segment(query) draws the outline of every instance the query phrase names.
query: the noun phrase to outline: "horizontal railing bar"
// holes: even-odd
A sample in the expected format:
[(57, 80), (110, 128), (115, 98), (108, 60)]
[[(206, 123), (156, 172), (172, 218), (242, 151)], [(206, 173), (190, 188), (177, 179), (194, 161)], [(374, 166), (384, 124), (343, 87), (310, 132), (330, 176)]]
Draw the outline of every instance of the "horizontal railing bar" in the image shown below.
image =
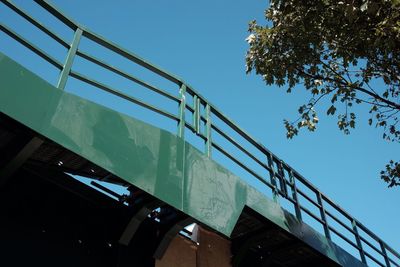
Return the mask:
[[(208, 102), (199, 94), (192, 89), (193, 88), (188, 87), (188, 92), (192, 94), (192, 95), (196, 95), (201, 99), (202, 103), (205, 103), (209, 105), (213, 114), (215, 115), (235, 131), (247, 141), (258, 149), (262, 153), (266, 155), (270, 154), (273, 158), (273, 160), (277, 160), (280, 161), (280, 159), (260, 143), (258, 142), (246, 132), (238, 126), (214, 106)], [(286, 179), (283, 176), (282, 179)], [(319, 191), (315, 189), (317, 193)], [(292, 169), (291, 166), (290, 169)]]
[(378, 253), (383, 257), (385, 257), (385, 255), (377, 248), (367, 240), (361, 236), (358, 237), (360, 237), (360, 241), (361, 240), (372, 249)]
[[(305, 178), (295, 170), (289, 166), (289, 170), (291, 170), (294, 177), (308, 188), (316, 194), (320, 191), (314, 186)], [(283, 162), (284, 167), (286, 166), (284, 165), (288, 166), (287, 164)], [(322, 194), (321, 192), (321, 197), (323, 197)]]
[[(272, 155), (273, 160), (276, 161), (281, 161), (277, 156), (270, 151), (260, 143), (255, 140), (252, 136), (238, 126), (214, 106), (206, 101), (203, 97), (193, 90), (192, 88), (188, 87), (188, 91), (193, 94), (195, 94), (203, 101), (201, 102), (207, 103), (210, 105), (212, 113), (215, 115), (235, 131), (246, 140), (251, 144), (256, 147), (259, 151), (266, 155)], [(303, 182), (306, 186), (311, 185), (311, 190), (312, 188), (315, 192), (319, 191), (313, 186), (304, 178), (304, 182)], [(295, 172), (300, 176), (295, 170), (290, 167), (289, 168)]]
[(272, 153), (261, 144), (258, 142), (247, 133), (238, 126), (231, 120), (221, 112), (215, 107), (213, 105), (209, 104), (212, 112), (214, 114), (220, 119), (234, 130), (250, 143), (253, 145), (266, 155), (269, 154), (273, 155), (273, 153)]
[(185, 121), (185, 127), (189, 129), (193, 132), (195, 132), (195, 130), (193, 126), (189, 123)]
[(202, 103), (206, 105), (207, 104), (210, 106), (211, 112), (219, 118), (225, 123), (238, 133), (244, 138), (258, 149), (263, 153), (266, 154), (270, 154), (274, 156), (272, 157), (277, 157), (265, 147), (259, 142), (258, 142), (248, 133), (235, 124), (234, 122), (225, 115), (217, 108), (206, 100), (204, 97), (194, 90), (191, 86), (187, 85), (187, 92), (191, 94), (192, 96), (197, 95), (201, 102)]
[(358, 227), (360, 229), (365, 232), (365, 233), (371, 237), (376, 241), (379, 243), (380, 241), (384, 246), (385, 248), (398, 258), (400, 259), (400, 254), (395, 251), (388, 245), (382, 240), (378, 237), (361, 223), (359, 221), (355, 220)]
[(89, 39), (105, 47), (116, 53), (149, 70), (155, 73), (180, 86), (180, 85), (184, 83), (182, 80), (153, 65), (131, 52), (130, 52), (114, 43), (106, 40), (106, 39), (95, 33), (94, 33), (87, 29), (84, 28), (83, 35)]
[(388, 256), (388, 260), (397, 267), (400, 267), (399, 263), (396, 262), (389, 257)]
[[(353, 229), (346, 225), (332, 214), (328, 211), (325, 211), (327, 215), (337, 222), (338, 223), (343, 227), (354, 235), (356, 235), (356, 234)], [(371, 248), (384, 257), (384, 254), (377, 248), (362, 236), (359, 236), (361, 240)]]
[(383, 267), (386, 267), (385, 264), (384, 264), (379, 261), (374, 257), (370, 254), (368, 252), (364, 251), (364, 255), (368, 257), (368, 258), (372, 260), (379, 265)]
[[(349, 214), (336, 204), (329, 198), (323, 194), (321, 196), (323, 200), (327, 202), (330, 206), (336, 210), (344, 216), (351, 221), (353, 221), (353, 220), (357, 222), (357, 220), (356, 220)], [(358, 223), (357, 224), (358, 226)]]
[(359, 250), (359, 247), (352, 241), (338, 231), (334, 228), (329, 225), (328, 226), (329, 230), (333, 232), (337, 235), (342, 239), (348, 243), (348, 244), (352, 245), (355, 249)]
[(203, 116), (201, 114), (200, 119), (200, 120), (204, 122), (205, 123), (207, 123), (207, 119)]
[(235, 140), (231, 137), (225, 133), (219, 128), (216, 125), (212, 124), (211, 123), (211, 128), (213, 129), (226, 139), (244, 153), (256, 162), (262, 167), (263, 167), (268, 171), (270, 171), (270, 168), (266, 164), (262, 162), (252, 154), (248, 151)]
[[(186, 103), (185, 106), (186, 109), (188, 110), (192, 113), (194, 113), (194, 110), (192, 106), (189, 105), (191, 104)], [(205, 123), (207, 123), (207, 120), (204, 116), (200, 115), (200, 120), (204, 122)]]
[(143, 81), (142, 80), (115, 67), (110, 65), (103, 61), (97, 58), (82, 51), (78, 50), (77, 55), (93, 63), (98, 65), (119, 75), (127, 79), (136, 83), (153, 91), (168, 98), (177, 102), (177, 103), (180, 101), (179, 98), (156, 87)]
[(278, 158), (270, 151), (259, 142), (258, 142), (249, 134), (238, 126), (230, 119), (220, 111), (213, 105), (207, 101), (204, 97), (194, 90), (191, 86), (187, 85), (187, 92), (191, 94), (192, 96), (196, 95), (200, 100), (202, 104), (206, 105), (207, 103), (210, 107), (211, 111), (215, 115), (234, 130), (246, 140), (262, 152), (262, 153), (267, 154), (271, 154), (274, 158)]
[(305, 212), (320, 223), (322, 224), (320, 225), (324, 225), (326, 223), (321, 219), (308, 209), (301, 205), (300, 206), (301, 210), (303, 210)]
[(356, 234), (353, 229), (348, 226), (345, 224), (335, 216), (327, 210), (325, 210), (326, 214), (335, 221), (343, 227), (354, 235), (356, 235)]
[(184, 83), (181, 79), (173, 75), (150, 63), (131, 52), (123, 48), (112, 42), (107, 40), (99, 35), (83, 27), (68, 17), (63, 14), (59, 11), (50, 3), (46, 0), (34, 0), (34, 1), (60, 20), (69, 27), (74, 30), (79, 27), (83, 30), (83, 35), (91, 40), (95, 42), (136, 63), (165, 78), (179, 85)]
[(387, 250), (389, 251), (395, 256), (399, 259), (400, 259), (400, 257), (399, 252), (398, 254), (395, 250), (394, 252), (394, 249), (389, 246), (383, 241), (381, 239), (381, 241)]
[(35, 2), (46, 10), (61, 21), (62, 22), (73, 30), (75, 31), (79, 26), (79, 24), (75, 22), (71, 19), (67, 17), (67, 16), (63, 14), (48, 1), (46, 0), (34, 0)]
[[(292, 198), (294, 197), (289, 196), (289, 194), (286, 196), (284, 196), (284, 199), (290, 202), (295, 205), (296, 203), (296, 201)], [(282, 195), (280, 191), (279, 193), (283, 196), (283, 193)]]
[(317, 202), (312, 199), (300, 189), (297, 186), (297, 192), (306, 199), (310, 202), (315, 206), (320, 209), (321, 207), (321, 205), (317, 203)]
[(286, 184), (291, 186), (290, 184), (290, 180), (286, 179), (288, 178), (286, 177), (283, 175), (282, 175), (277, 171), (276, 170), (275, 175), (276, 177), (280, 179), (284, 180), (284, 181)]
[(336, 204), (328, 197), (324, 194), (316, 187), (311, 183), (308, 180), (295, 170), (286, 163), (282, 161), (284, 169), (288, 171), (290, 171), (291, 170), (295, 178), (298, 180), (315, 193), (319, 193), (321, 194), (321, 198), (330, 204), (333, 208), (337, 210), (350, 220), (354, 219), (353, 217), (346, 212), (339, 206)]
[(296, 204), (296, 202), (291, 196), (287, 196), (287, 197), (284, 198), (293, 204)]
[[(378, 237), (374, 234), (357, 220), (355, 219), (342, 208), (332, 201), (331, 199), (321, 192), (321, 196), (323, 200), (324, 200), (334, 209), (341, 213), (345, 217), (350, 220), (354, 220), (359, 228), (364, 231), (368, 235), (378, 242), (380, 241), (384, 243), (385, 248), (399, 258), (400, 258), (400, 255), (390, 247)], [(318, 189), (309, 182), (301, 175), (296, 171), (291, 168), (290, 166), (285, 163), (283, 163), (285, 168), (288, 170), (292, 169), (294, 175), (295, 175), (296, 179), (300, 180), (305, 186), (313, 190), (313, 191), (320, 192)]]
[[(281, 161), (280, 159), (260, 143), (258, 142), (249, 134), (238, 126), (214, 106), (210, 103), (202, 96), (189, 86), (188, 86), (187, 90), (192, 96), (196, 95), (200, 99), (202, 103), (210, 105), (212, 112), (220, 119), (234, 130), (246, 140), (253, 145), (263, 153), (266, 155), (271, 154), (274, 161)], [(296, 175), (298, 179), (306, 186), (317, 193), (320, 191), (295, 170), (284, 162), (283, 163), (287, 170), (292, 170), (294, 175)]]
[(8, 0), (1, 0), (5, 5), (32, 24), (57, 42), (66, 48), (70, 48), (70, 45), (59, 36), (55, 33), (50, 30), (37, 21), (32, 17), (21, 9), (15, 5), (15, 4)]
[(279, 166), (282, 161), (282, 167), (283, 165), (283, 161), (277, 158), (278, 157), (273, 157), (272, 161), (278, 166)]
[(227, 152), (217, 144), (213, 142), (212, 141), (212, 146), (214, 147), (223, 154), (227, 157), (233, 161), (241, 167), (247, 171), (255, 177), (260, 181), (271, 188), (272, 190), (273, 188), (273, 186), (262, 177), (256, 173), (248, 167), (235, 158), (230, 154)]
[[(374, 234), (367, 228), (360, 223), (349, 214), (343, 209), (335, 203), (328, 197), (322, 193), (321, 194), (322, 199), (326, 201), (334, 210), (336, 210), (348, 219), (350, 220), (354, 220), (359, 228), (364, 231), (368, 235), (378, 242), (383, 241)], [(302, 182), (305, 186), (318, 192), (320, 191), (310, 183), (302, 176), (295, 171), (294, 171), (296, 176), (295, 177)], [(332, 218), (343, 226), (347, 229), (349, 230), (348, 227), (341, 223), (338, 219), (328, 212), (331, 218)], [(387, 248), (390, 252), (394, 252), (393, 254), (399, 257), (400, 258), (396, 252), (384, 243), (386, 249)], [(285, 168), (286, 167), (290, 169), (291, 167), (286, 164)], [(353, 230), (351, 232), (354, 234)]]
[(0, 30), (7, 34), (8, 35), (12, 38), (20, 43), (39, 56), (60, 70), (63, 68), (62, 64), (51, 56), (22, 37), (4, 25), (0, 23)]
[(155, 107), (149, 104), (143, 102), (131, 96), (129, 96), (119, 91), (92, 79), (89, 78), (75, 71), (71, 71), (70, 76), (82, 81), (86, 83), (108, 92), (122, 98), (139, 105), (148, 109), (172, 119), (178, 122), (178, 118), (174, 115), (168, 112)]
[(189, 123), (185, 121), (185, 127), (189, 129), (194, 133), (196, 133), (196, 136), (197, 135), (205, 141), (207, 140), (207, 137), (201, 133), (197, 133), (196, 132), (194, 127)]
[(389, 246), (381, 239), (378, 237), (362, 224), (357, 220), (355, 219), (349, 214), (336, 204), (329, 198), (327, 196), (323, 195), (323, 199), (336, 210), (338, 211), (344, 216), (350, 220), (354, 220), (358, 228), (360, 229), (373, 239), (378, 242), (382, 242), (382, 243), (388, 251), (392, 252), (396, 257), (400, 259), (400, 254), (395, 251)]
[(190, 112), (194, 113), (194, 111), (193, 107), (192, 107), (187, 103), (185, 104), (186, 110), (187, 108)]

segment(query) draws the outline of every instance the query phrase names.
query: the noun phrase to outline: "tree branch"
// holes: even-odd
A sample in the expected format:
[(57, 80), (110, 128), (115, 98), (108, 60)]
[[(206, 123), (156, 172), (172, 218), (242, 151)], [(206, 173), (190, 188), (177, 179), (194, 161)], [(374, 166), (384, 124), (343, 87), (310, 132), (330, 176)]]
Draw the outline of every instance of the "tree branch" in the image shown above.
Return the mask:
[(400, 104), (395, 103), (380, 96), (380, 95), (373, 92), (367, 90), (367, 89), (347, 83), (347, 80), (342, 77), (343, 76), (337, 75), (340, 77), (345, 81), (337, 80), (328, 77), (324, 77), (319, 75), (313, 75), (306, 72), (300, 69), (296, 68), (296, 70), (302, 74), (307, 76), (313, 79), (325, 80), (338, 84), (338, 83), (342, 85), (364, 93), (390, 106), (395, 109), (399, 109), (400, 111)]

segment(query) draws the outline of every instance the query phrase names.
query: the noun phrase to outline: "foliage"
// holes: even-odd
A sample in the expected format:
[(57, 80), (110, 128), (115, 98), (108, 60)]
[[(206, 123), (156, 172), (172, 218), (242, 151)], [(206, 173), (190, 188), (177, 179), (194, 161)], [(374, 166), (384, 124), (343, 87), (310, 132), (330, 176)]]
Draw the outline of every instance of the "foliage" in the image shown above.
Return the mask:
[[(369, 111), (368, 123), (383, 130), (383, 138), (393, 142), (400, 142), (399, 114), (400, 104), (400, 0), (271, 0), (269, 8), (265, 12), (267, 26), (262, 26), (253, 21), (249, 24), (249, 49), (246, 56), (247, 72), (253, 71), (262, 76), (267, 85), (287, 86), (287, 93), (301, 83), (311, 96), (307, 103), (299, 107), (299, 119), (292, 121), (284, 120), (288, 138), (292, 138), (303, 128), (314, 131), (318, 123), (317, 104), (329, 103), (326, 107), (326, 114), (332, 116), (336, 114), (338, 128), (346, 134), (356, 126), (357, 116), (352, 110), (353, 105), (362, 104), (368, 107)], [(391, 186), (400, 185), (400, 164), (391, 161), (381, 173), (381, 178)]]

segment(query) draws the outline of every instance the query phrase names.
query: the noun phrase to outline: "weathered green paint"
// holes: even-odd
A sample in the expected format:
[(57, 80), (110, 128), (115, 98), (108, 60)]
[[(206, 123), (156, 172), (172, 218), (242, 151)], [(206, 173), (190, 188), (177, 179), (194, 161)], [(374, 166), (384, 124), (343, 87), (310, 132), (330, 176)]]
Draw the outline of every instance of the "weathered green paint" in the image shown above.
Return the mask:
[(80, 155), (165, 202), (182, 211), (226, 236), (230, 235), (244, 207), (247, 206), (343, 266), (354, 267), (365, 265), (308, 226), (298, 221), (295, 216), (282, 209), (279, 205), (215, 162), (179, 137), (168, 132), (56, 88), (0, 53), (0, 111), (68, 149)]
[(273, 199), (276, 203), (278, 201), (279, 197), (278, 189), (276, 180), (275, 169), (273, 162), (273, 160), (271, 155), (270, 153), (267, 157), (268, 165), (270, 169), (270, 181), (273, 186)]
[(184, 138), (185, 123), (185, 119), (186, 101), (186, 85), (184, 84), (182, 84), (179, 91), (180, 99), (179, 108), (179, 112), (178, 131), (178, 136), (182, 138)]
[(83, 31), (79, 28), (77, 28), (75, 32), (73, 40), (71, 45), (68, 51), (62, 71), (60, 72), (60, 76), (56, 87), (63, 90), (65, 88), (69, 74), (71, 70), (72, 66), (78, 47)]
[(196, 133), (197, 134), (199, 134), (200, 130), (200, 99), (199, 99), (196, 94), (193, 98), (193, 111), (194, 109), (193, 116), (193, 126)]
[(210, 105), (208, 104), (206, 104), (205, 111), (206, 122), (205, 127), (205, 134), (206, 138), (205, 147), (205, 154), (209, 157), (211, 157), (212, 148), (211, 129), (211, 116)]

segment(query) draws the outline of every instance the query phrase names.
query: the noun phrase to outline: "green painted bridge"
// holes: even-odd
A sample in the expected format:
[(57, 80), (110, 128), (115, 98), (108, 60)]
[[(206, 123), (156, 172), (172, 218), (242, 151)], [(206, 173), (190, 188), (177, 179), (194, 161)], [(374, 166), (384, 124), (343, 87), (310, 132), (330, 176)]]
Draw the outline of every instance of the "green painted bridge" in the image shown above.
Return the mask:
[[(43, 24), (11, 1), (1, 0), (2, 9), (22, 19), (52, 40), (66, 55), (62, 62), (45, 49), (39, 47), (35, 39), (25, 37), (13, 27), (12, 21), (0, 25), (2, 34), (0, 60), (0, 226), (1, 261), (3, 266), (20, 266), (28, 264), (67, 266), (154, 266), (156, 259), (161, 259), (172, 240), (178, 233), (190, 239), (190, 233), (185, 227), (193, 223), (216, 233), (231, 244), (232, 266), (400, 266), (400, 255), (360, 222), (337, 205), (292, 168), (244, 131), (179, 77), (174, 76), (85, 28), (63, 14), (47, 1), (35, 0), (38, 7), (72, 33), (70, 41)], [(171, 88), (166, 90), (121, 68), (108, 63), (106, 58), (95, 56), (85, 51), (96, 51), (95, 47), (101, 48), (152, 75)], [(55, 84), (45, 75), (39, 75), (35, 64), (17, 63), (15, 51), (22, 48), (58, 73)], [(131, 114), (118, 109), (118, 102), (99, 103), (91, 94), (80, 94), (72, 89), (82, 84), (98, 90), (92, 92), (119, 99), (140, 110)], [(115, 76), (146, 91), (142, 96), (124, 89), (124, 85), (109, 85)], [(83, 62), (90, 63), (108, 74), (93, 77), (84, 73)], [(126, 194), (114, 189), (111, 184), (126, 188)], [(92, 181), (90, 185), (83, 183), (84, 179)]]

